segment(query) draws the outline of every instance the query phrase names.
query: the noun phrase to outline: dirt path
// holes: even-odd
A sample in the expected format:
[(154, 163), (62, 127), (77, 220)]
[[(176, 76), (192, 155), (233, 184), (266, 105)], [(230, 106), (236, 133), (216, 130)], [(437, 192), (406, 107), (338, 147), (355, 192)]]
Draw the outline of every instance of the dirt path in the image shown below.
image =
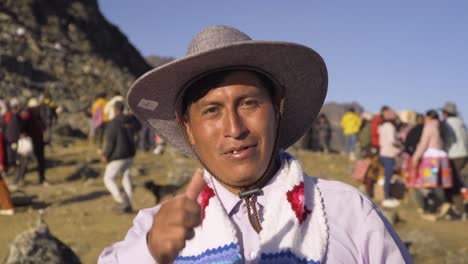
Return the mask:
[[(18, 208), (18, 213), (11, 217), (0, 217), (0, 260), (4, 259), (7, 253), (9, 243), (20, 233), (34, 224), (38, 217), (37, 208), (46, 207), (45, 218), (52, 233), (72, 248), (84, 263), (96, 263), (97, 257), (104, 247), (123, 238), (136, 214), (119, 215), (111, 212), (113, 201), (102, 183), (103, 164), (89, 162), (97, 158), (96, 152), (83, 141), (66, 148), (56, 146), (53, 151), (48, 150), (47, 155), (54, 165), (47, 170), (47, 178), (54, 184), (48, 187), (38, 186), (36, 172), (26, 174), (26, 185), (24, 189), (28, 195), (36, 195), (34, 206)], [(403, 220), (395, 226), (403, 240), (412, 242), (411, 251), (415, 256), (416, 263), (468, 263), (468, 222), (452, 221), (429, 222), (421, 220), (411, 200), (397, 211)], [(134, 167), (135, 183), (134, 209), (139, 209), (153, 206), (155, 201), (152, 195), (142, 187), (146, 180), (152, 180), (160, 184), (176, 183), (185, 180), (177, 177), (181, 170), (189, 171), (197, 164), (192, 160), (183, 158), (177, 155), (167, 153), (162, 156), (156, 156), (151, 153), (138, 153)], [(306, 171), (311, 175), (340, 180), (350, 183), (349, 174), (350, 165), (343, 157), (336, 155), (326, 156), (302, 151), (296, 154), (302, 162)], [(64, 180), (73, 173), (81, 163), (87, 162), (90, 167), (99, 171), (99, 177), (94, 180), (79, 180), (71, 182)], [(171, 164), (177, 164), (176, 168), (171, 168)]]

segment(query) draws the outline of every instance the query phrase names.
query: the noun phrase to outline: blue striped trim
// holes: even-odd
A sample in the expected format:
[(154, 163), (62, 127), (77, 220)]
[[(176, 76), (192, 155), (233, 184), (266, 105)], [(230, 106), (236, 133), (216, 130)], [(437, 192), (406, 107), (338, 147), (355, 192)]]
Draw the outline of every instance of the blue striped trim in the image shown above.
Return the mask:
[(232, 243), (227, 245), (213, 249), (209, 249), (205, 251), (199, 255), (195, 256), (181, 256), (177, 257), (174, 263), (182, 264), (205, 263), (221, 264), (236, 263), (242, 263), (242, 258), (240, 254), (240, 248), (236, 243)]
[(293, 254), (290, 250), (286, 250), (278, 253), (271, 253), (267, 254), (263, 253), (259, 262), (261, 264), (273, 263), (278, 264), (283, 264), (281, 263), (288, 264), (320, 264), (320, 261), (308, 260), (304, 258), (302, 259)]

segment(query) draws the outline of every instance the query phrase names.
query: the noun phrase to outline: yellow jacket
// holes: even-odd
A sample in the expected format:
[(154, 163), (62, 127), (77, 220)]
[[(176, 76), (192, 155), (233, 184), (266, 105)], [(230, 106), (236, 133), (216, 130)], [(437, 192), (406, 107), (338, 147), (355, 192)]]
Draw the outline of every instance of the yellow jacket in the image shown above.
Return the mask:
[(92, 116), (96, 115), (98, 109), (101, 108), (102, 113), (103, 117), (103, 122), (107, 122), (109, 119), (107, 115), (104, 112), (105, 105), (106, 105), (108, 101), (107, 100), (102, 98), (98, 98), (92, 105), (91, 108), (91, 112)]
[(346, 112), (343, 116), (340, 123), (343, 130), (344, 135), (350, 135), (358, 133), (359, 130), (362, 122), (360, 118), (356, 113), (352, 112)]

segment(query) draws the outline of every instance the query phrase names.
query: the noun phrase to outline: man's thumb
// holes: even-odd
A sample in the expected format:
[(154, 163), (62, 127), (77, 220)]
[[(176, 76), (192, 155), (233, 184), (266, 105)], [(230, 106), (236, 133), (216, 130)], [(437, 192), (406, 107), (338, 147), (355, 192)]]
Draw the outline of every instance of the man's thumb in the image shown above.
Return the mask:
[(197, 200), (198, 196), (205, 186), (206, 184), (203, 178), (203, 169), (199, 168), (194, 172), (194, 173), (188, 185), (185, 193), (188, 198), (195, 201)]

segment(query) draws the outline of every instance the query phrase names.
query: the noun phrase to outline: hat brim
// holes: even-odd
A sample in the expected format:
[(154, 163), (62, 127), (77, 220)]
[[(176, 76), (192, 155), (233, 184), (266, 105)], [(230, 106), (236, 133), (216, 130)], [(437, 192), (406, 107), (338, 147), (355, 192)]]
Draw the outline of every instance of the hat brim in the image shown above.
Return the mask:
[(136, 80), (129, 90), (127, 97), (129, 108), (139, 119), (153, 127), (159, 135), (168, 141), (167, 142), (185, 155), (193, 156), (192, 149), (179, 129), (176, 117), (176, 107), (177, 97), (186, 84), (198, 76), (222, 68), (232, 67), (257, 69), (273, 77), (278, 84), (282, 87), (284, 96), (284, 109), (279, 129), (278, 147), (284, 149), (288, 147), (298, 140), (310, 126), (322, 107), (327, 92), (328, 78), (326, 66), (320, 55), (310, 48), (295, 43), (264, 41), (245, 41), (185, 57), (171, 62), (148, 72)]

